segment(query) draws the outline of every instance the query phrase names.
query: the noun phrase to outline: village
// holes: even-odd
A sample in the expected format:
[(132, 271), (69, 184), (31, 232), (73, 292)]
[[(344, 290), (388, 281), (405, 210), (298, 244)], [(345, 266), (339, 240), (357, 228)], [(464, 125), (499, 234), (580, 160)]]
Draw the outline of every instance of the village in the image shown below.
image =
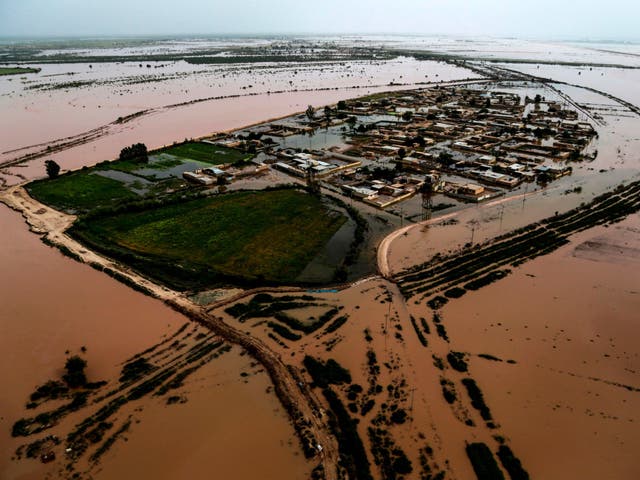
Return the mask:
[(597, 154), (592, 141), (598, 135), (590, 123), (580, 118), (577, 111), (561, 101), (544, 99), (539, 93), (532, 98), (514, 93), (449, 86), (443, 86), (411, 92), (394, 92), (348, 101), (316, 111), (310, 106), (305, 113), (204, 140), (223, 147), (238, 149), (254, 155), (251, 166), (241, 169), (231, 164), (184, 173), (184, 179), (205, 185), (225, 185), (243, 177), (264, 174), (269, 167), (285, 174), (315, 189), (325, 188), (383, 210), (420, 194), (423, 208), (430, 210), (432, 195), (442, 194), (461, 202), (480, 202), (506, 194), (527, 183), (547, 184), (572, 172), (572, 162), (593, 160)]

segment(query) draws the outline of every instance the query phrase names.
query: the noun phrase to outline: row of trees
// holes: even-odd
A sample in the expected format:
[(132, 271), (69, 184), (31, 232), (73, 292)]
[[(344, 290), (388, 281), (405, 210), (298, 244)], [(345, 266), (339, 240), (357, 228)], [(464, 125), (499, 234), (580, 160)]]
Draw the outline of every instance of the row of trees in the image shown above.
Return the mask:
[[(148, 163), (148, 151), (146, 145), (142, 143), (137, 143), (122, 149), (119, 156), (119, 160), (131, 160), (140, 163)], [(45, 160), (45, 166), (46, 172), (49, 178), (53, 179), (59, 175), (61, 168), (58, 163), (53, 160)]]
[(146, 145), (142, 143), (137, 143), (122, 149), (119, 156), (119, 160), (130, 160), (134, 161), (138, 163), (148, 163), (148, 153)]

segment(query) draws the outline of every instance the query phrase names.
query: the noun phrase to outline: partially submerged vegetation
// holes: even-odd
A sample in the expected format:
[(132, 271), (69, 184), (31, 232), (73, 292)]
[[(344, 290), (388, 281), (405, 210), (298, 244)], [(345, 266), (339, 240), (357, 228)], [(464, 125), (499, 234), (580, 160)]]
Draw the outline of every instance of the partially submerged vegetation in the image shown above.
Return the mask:
[[(79, 462), (86, 458), (89, 471), (96, 467), (102, 457), (122, 436), (131, 426), (134, 414), (128, 404), (149, 396), (164, 397), (167, 404), (176, 403), (174, 397), (166, 395), (180, 388), (186, 379), (210, 362), (229, 351), (231, 347), (210, 333), (195, 334), (199, 327), (192, 327), (188, 330), (182, 327), (170, 337), (130, 359), (124, 365), (117, 385), (105, 381), (90, 382), (85, 373), (87, 361), (79, 355), (68, 356), (65, 366), (65, 371), (60, 380), (50, 380), (35, 389), (29, 398), (28, 410), (35, 410), (33, 416), (17, 420), (12, 427), (12, 436), (30, 438), (46, 431), (58, 431), (63, 420), (71, 419), (71, 431), (63, 438), (53, 432), (33, 440), (17, 448), (16, 457), (38, 458), (45, 463), (54, 460), (59, 454), (64, 464), (64, 469), (70, 478), (76, 478), (80, 475)], [(50, 402), (57, 402), (47, 410)], [(59, 400), (66, 400), (61, 406)]]
[(478, 480), (504, 480), (504, 476), (488, 446), (483, 443), (477, 442), (475, 443), (471, 443), (466, 446), (466, 451)]
[(465, 290), (476, 290), (506, 276), (511, 270), (505, 266), (517, 266), (529, 260), (551, 252), (566, 244), (570, 235), (594, 226), (618, 221), (640, 209), (640, 182), (636, 181), (619, 187), (612, 191), (595, 198), (590, 202), (563, 214), (559, 214), (509, 233), (483, 244), (473, 246), (451, 255), (435, 257), (429, 261), (398, 274), (396, 278), (404, 295), (408, 298), (419, 295), (423, 298), (436, 294), (428, 303), (431, 308), (438, 308), (449, 300), (437, 293), (463, 285)]
[(11, 75), (16, 75), (34, 73), (38, 73), (41, 69), (37, 68), (23, 67), (0, 67), (0, 76)]

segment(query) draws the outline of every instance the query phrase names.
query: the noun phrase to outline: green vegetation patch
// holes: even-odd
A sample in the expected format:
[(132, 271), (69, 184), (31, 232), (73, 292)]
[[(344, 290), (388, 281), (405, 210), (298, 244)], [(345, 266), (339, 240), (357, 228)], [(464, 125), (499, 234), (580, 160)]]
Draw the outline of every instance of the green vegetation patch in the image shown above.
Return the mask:
[(37, 68), (14, 67), (16, 68), (6, 67), (0, 67), (0, 76), (9, 75), (25, 74), (32, 73), (37, 73), (41, 70)]
[(250, 160), (254, 154), (249, 154), (238, 150), (202, 142), (187, 142), (182, 144), (176, 145), (163, 149), (163, 152), (182, 158), (208, 163), (214, 165), (234, 163)]
[(346, 220), (343, 216), (330, 213), (317, 197), (291, 189), (257, 192), (241, 192), (165, 205), (152, 209), (85, 219), (72, 229), (72, 234), (93, 247), (123, 260), (145, 273), (175, 288), (183, 289), (205, 287), (224, 281), (293, 282), (311, 260)]
[(88, 211), (103, 206), (108, 206), (120, 201), (139, 197), (127, 188), (124, 184), (116, 180), (81, 171), (77, 171), (49, 180), (38, 181), (31, 183), (26, 187), (30, 195), (39, 201), (59, 210), (72, 211)]

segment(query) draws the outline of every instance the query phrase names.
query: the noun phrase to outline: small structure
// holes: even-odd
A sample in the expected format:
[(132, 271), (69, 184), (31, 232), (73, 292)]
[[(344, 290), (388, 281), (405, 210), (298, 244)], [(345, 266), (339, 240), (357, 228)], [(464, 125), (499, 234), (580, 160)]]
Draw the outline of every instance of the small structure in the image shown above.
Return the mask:
[(182, 175), (184, 179), (192, 183), (194, 183), (207, 186), (215, 184), (217, 181), (216, 179), (204, 174), (195, 172), (184, 172)]

